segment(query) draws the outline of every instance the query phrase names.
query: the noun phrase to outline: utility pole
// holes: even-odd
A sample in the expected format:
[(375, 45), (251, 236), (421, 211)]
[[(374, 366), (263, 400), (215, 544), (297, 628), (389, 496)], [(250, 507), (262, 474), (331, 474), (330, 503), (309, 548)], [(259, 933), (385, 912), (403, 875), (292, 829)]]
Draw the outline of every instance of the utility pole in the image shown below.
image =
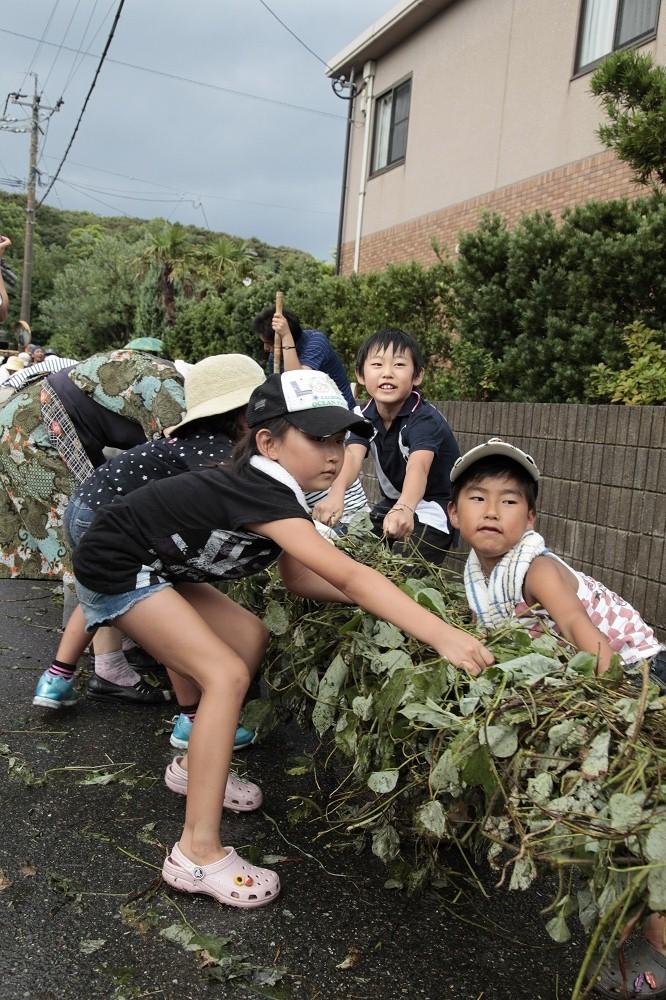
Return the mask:
[(37, 75), (34, 74), (34, 88), (32, 108), (31, 137), (27, 188), (22, 287), (20, 319), (29, 324), (30, 320), (31, 304), (34, 224), (35, 224), (35, 203), (37, 172), (37, 159), (39, 124), (39, 110), (40, 100), (37, 90)]
[[(49, 117), (63, 105), (60, 99), (54, 108), (42, 106), (38, 89), (38, 74), (31, 73), (34, 79), (34, 88), (32, 100), (27, 102), (21, 99), (28, 95), (16, 93), (9, 94), (5, 106), (5, 112), (10, 99), (14, 104), (31, 109), (31, 133), (28, 174), (26, 193), (26, 212), (20, 319), (29, 324), (30, 320), (35, 220), (36, 187), (38, 174), (37, 163), (39, 135), (41, 130), (40, 113), (47, 112)], [(16, 128), (11, 130), (16, 132), (25, 130)], [(0, 122), (9, 120), (3, 117)]]

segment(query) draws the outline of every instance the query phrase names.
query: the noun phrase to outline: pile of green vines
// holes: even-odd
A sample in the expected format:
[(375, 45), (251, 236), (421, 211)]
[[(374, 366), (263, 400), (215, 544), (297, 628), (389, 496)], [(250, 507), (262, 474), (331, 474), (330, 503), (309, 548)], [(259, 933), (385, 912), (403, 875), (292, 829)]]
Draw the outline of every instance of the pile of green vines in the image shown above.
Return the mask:
[[(484, 637), (497, 661), (478, 678), (470, 678), (391, 625), (355, 608), (337, 605), (314, 605), (286, 594), (276, 574), (234, 587), (234, 595), (260, 614), (272, 634), (265, 675), (270, 701), (250, 703), (245, 720), (265, 730), (287, 709), (315, 730), (321, 739), (317, 756), (324, 763), (333, 761), (341, 781), (326, 801), (322, 816), (327, 828), (356, 837), (364, 832), (375, 854), (387, 864), (392, 884), (413, 888), (441, 875), (440, 846), (455, 844), (472, 863), (483, 853), (498, 873), (498, 882), (512, 890), (524, 890), (546, 869), (559, 871), (559, 893), (549, 909), (548, 932), (557, 942), (569, 939), (568, 919), (576, 914), (591, 939), (573, 997), (581, 997), (600, 953), (607, 952), (627, 919), (642, 910), (666, 911), (666, 699), (649, 677), (647, 666), (626, 672), (618, 664), (600, 679), (595, 674), (593, 658), (548, 634), (534, 639), (515, 623)], [(472, 631), (459, 575), (429, 566), (409, 577), (410, 567), (373, 540), (352, 537), (343, 544), (353, 555), (395, 581), (414, 600), (451, 623)]]

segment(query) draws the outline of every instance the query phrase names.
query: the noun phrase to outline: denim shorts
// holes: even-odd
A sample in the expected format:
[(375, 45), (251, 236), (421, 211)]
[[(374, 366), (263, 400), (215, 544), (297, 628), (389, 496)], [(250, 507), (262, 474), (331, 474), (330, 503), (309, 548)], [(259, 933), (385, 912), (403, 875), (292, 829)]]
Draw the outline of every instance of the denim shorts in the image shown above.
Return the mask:
[(74, 497), (68, 504), (64, 512), (63, 521), (65, 536), (70, 548), (74, 548), (78, 545), (94, 519), (96, 511), (80, 498)]
[(76, 590), (80, 605), (85, 617), (87, 631), (91, 632), (100, 627), (113, 624), (117, 618), (126, 613), (138, 603), (147, 598), (173, 585), (159, 578), (156, 582), (132, 591), (114, 594), (104, 594), (91, 590), (76, 580)]
[[(115, 594), (104, 594), (89, 589), (77, 580), (75, 583), (78, 599), (86, 621), (86, 629), (89, 633), (102, 626), (112, 624), (114, 620), (128, 611), (137, 603), (172, 585), (158, 578), (156, 582), (132, 591)], [(67, 541), (73, 549), (78, 545), (93, 521), (97, 511), (80, 498), (73, 498), (66, 508), (63, 520)]]

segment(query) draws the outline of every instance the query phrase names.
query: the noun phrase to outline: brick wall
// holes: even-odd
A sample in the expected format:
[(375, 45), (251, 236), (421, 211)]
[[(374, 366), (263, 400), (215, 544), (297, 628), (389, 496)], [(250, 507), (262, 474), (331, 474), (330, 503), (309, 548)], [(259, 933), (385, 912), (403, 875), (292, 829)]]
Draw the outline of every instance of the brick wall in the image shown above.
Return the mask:
[[(435, 236), (443, 248), (447, 244), (452, 252), (458, 240), (459, 233), (476, 227), (484, 211), (499, 212), (511, 227), (525, 214), (538, 210), (549, 210), (558, 217), (566, 207), (592, 200), (609, 200), (622, 197), (636, 197), (641, 191), (634, 181), (631, 171), (610, 152), (604, 152), (549, 171), (410, 221), (364, 237), (361, 244), (360, 267), (361, 272), (381, 270), (388, 264), (416, 260), (425, 264), (433, 264), (436, 259), (431, 246), (431, 239)], [(351, 273), (354, 247), (352, 242), (342, 245), (341, 269), (344, 274)]]
[[(435, 404), (446, 415), (463, 452), (496, 434), (531, 453), (542, 473), (537, 528), (555, 552), (579, 569), (592, 574), (633, 604), (666, 641), (666, 407), (592, 406), (569, 404), (539, 404), (452, 402)], [(376, 491), (371, 462), (366, 465), (367, 483), (374, 496)]]

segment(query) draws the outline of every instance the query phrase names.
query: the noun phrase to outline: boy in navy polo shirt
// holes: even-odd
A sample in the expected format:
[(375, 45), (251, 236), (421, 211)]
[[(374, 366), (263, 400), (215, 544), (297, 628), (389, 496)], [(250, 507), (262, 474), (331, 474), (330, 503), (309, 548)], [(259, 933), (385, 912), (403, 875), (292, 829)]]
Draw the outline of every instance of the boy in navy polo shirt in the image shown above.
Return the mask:
[(450, 498), (450, 470), (461, 452), (446, 419), (416, 391), (423, 379), (424, 363), (419, 345), (411, 336), (397, 329), (384, 329), (364, 341), (357, 354), (356, 373), (358, 382), (363, 385), (371, 399), (357, 411), (373, 424), (374, 434), (369, 442), (351, 433), (348, 439), (343, 469), (325, 501), (314, 508), (313, 516), (327, 524), (334, 524), (346, 486), (358, 476), (369, 447), (373, 457), (382, 498), (370, 512), (376, 532), (392, 540), (393, 550), (404, 551), (407, 541), (428, 561), (441, 565), (452, 540), (452, 530), (447, 514), (447, 505)]

